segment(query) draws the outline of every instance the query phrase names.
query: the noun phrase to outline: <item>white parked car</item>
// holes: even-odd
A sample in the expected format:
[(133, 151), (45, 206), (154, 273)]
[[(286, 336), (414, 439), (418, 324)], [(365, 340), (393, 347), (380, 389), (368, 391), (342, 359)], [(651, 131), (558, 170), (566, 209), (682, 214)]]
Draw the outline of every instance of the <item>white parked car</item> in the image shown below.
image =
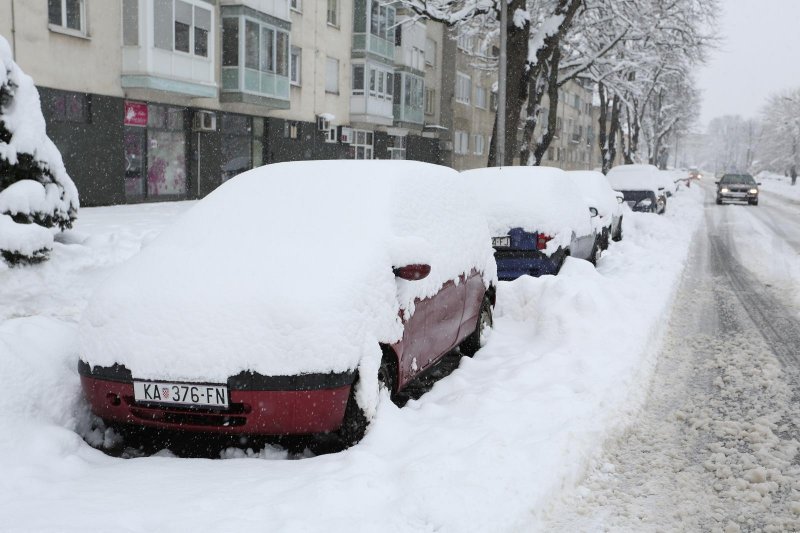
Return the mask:
[(610, 240), (618, 241), (622, 239), (622, 228), (623, 212), (622, 203), (624, 199), (623, 195), (613, 190), (605, 176), (599, 171), (571, 171), (567, 173), (573, 183), (580, 191), (588, 205), (597, 208), (598, 216), (593, 218), (597, 227), (597, 231), (600, 236), (601, 249), (606, 250)]
[(512, 280), (524, 275), (557, 274), (567, 255), (596, 263), (600, 252), (599, 238), (591, 219), (598, 214), (598, 210), (588, 205), (581, 193), (560, 168), (523, 166), (482, 168), (461, 172), (465, 179), (475, 192), (482, 209), (487, 215), (497, 262), (499, 280)]
[(607, 175), (608, 182), (614, 190), (623, 194), (625, 203), (627, 203), (633, 211), (648, 212), (663, 214), (666, 209), (667, 197), (665, 184), (659, 170), (654, 165), (621, 165), (612, 168)]

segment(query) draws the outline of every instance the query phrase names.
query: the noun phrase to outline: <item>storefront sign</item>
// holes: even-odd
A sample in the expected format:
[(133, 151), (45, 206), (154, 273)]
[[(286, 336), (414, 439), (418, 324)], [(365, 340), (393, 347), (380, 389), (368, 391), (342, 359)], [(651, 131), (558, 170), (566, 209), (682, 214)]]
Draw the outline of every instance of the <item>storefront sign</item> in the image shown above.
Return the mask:
[(146, 103), (126, 101), (124, 103), (124, 125), (129, 126), (147, 126), (148, 122), (148, 108)]

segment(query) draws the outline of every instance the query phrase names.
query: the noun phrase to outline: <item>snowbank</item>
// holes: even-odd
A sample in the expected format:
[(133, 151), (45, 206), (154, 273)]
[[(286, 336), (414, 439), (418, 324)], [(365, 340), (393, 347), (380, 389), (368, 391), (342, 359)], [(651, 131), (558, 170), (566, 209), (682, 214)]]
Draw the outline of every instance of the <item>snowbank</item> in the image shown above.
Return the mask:
[(461, 175), (475, 192), (480, 208), (487, 214), (491, 236), (504, 236), (511, 229), (519, 227), (532, 232), (542, 232), (554, 237), (547, 244), (547, 253), (555, 251), (559, 246), (569, 247), (573, 233), (581, 236), (591, 234), (592, 230), (589, 208), (580, 192), (572, 183), (563, 170), (549, 167), (495, 167), (463, 171)]
[[(453, 169), (416, 162), (358, 161), (321, 161), (277, 164), (254, 169), (226, 182), (102, 284), (87, 308), (82, 325), (81, 358), (92, 365), (125, 364), (136, 377), (221, 383), (245, 369), (267, 375), (353, 371), (365, 357), (380, 357), (379, 343), (395, 343), (403, 334), (398, 312), (413, 313), (413, 299), (434, 295), (443, 284), (475, 269), (484, 273), (487, 287), (497, 276), (485, 218), (470, 208), (474, 203)], [(431, 274), (422, 281), (397, 281), (391, 268), (413, 263), (431, 264)]]
[[(109, 265), (132, 254), (186, 204), (159, 204), (86, 210), (76, 230), (84, 233), (81, 246), (54, 246), (56, 260), (42, 266), (56, 283), (47, 285), (31, 271), (0, 271), (0, 310), (23, 294), (30, 304), (12, 303), (9, 312), (48, 315), (56, 318), (20, 317), (0, 326), (0, 385), (13, 393), (0, 396), (0, 516), (6, 531), (56, 530), (63, 532), (110, 530), (141, 532), (167, 528), (197, 531), (420, 531), (469, 532), (530, 530), (551, 500), (581, 477), (588, 462), (599, 453), (604, 441), (624, 427), (644, 395), (692, 235), (702, 216), (702, 189), (693, 188), (675, 198), (664, 218), (626, 212), (625, 240), (612, 245), (600, 260), (596, 271), (580, 260), (568, 260), (558, 277), (526, 278), (499, 284), (496, 328), (485, 347), (420, 399), (399, 410), (383, 396), (375, 423), (363, 441), (344, 453), (285, 462), (286, 454), (269, 447), (258, 453), (231, 450), (226, 461), (169, 458), (168, 454), (131, 460), (111, 458), (83, 443), (74, 431), (86, 409), (74, 410), (74, 399), (80, 392), (76, 372), (78, 336), (75, 324), (90, 289), (106, 275)], [(68, 290), (78, 305), (65, 307), (57, 294)]]
[(800, 201), (800, 179), (793, 187), (791, 184), (791, 178), (779, 174), (763, 171), (756, 176), (756, 181), (761, 182), (760, 188), (765, 191), (778, 194), (794, 200)]

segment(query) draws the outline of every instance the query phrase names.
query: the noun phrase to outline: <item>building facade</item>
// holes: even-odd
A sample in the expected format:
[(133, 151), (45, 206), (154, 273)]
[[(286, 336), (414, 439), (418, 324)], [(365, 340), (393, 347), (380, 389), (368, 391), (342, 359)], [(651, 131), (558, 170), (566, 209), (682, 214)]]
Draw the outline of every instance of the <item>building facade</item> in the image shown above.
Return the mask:
[[(414, 16), (399, 4), (380, 0), (58, 0), (38, 1), (0, 0), (0, 34), (10, 42), (17, 63), (38, 85), (49, 135), (62, 153), (67, 168), (80, 191), (82, 205), (87, 206), (203, 197), (239, 172), (268, 163), (309, 159), (413, 159), (451, 166), (459, 170), (486, 166), (494, 121), (495, 51), (480, 40)], [(583, 110), (591, 104), (591, 90), (574, 83), (565, 87), (559, 109), (561, 129), (545, 163), (570, 168), (591, 168), (591, 114)]]

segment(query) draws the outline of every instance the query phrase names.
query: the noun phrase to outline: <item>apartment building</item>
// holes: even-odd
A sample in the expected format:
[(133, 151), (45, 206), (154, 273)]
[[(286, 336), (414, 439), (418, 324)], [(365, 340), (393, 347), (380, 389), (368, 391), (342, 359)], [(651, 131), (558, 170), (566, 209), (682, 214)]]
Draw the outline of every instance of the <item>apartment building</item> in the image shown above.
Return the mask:
[(408, 158), (439, 162), (439, 140), (424, 131), (427, 25), (379, 0), (51, 0), (47, 2), (0, 0), (0, 32), (10, 43), (17, 62), (38, 84), (49, 135), (61, 151), (67, 168), (81, 192), (82, 206), (202, 197), (237, 173), (266, 163), (304, 159), (366, 158)]
[[(438, 23), (419, 19), (396, 3), (379, 0), (58, 0), (38, 1), (0, 0), (0, 34), (10, 42), (16, 61), (38, 84), (49, 135), (59, 148), (86, 206), (202, 197), (238, 173), (262, 164), (307, 159), (412, 159), (448, 165), (460, 170), (486, 165), (494, 121), (495, 49), (473, 32), (460, 34)], [(565, 168), (596, 167), (591, 119), (591, 88), (572, 82), (564, 87), (559, 107), (559, 131), (544, 163)]]
[(447, 73), (453, 88), (450, 102), (443, 102), (443, 106), (449, 104), (452, 110), (451, 133), (447, 147), (451, 148), (447, 164), (458, 170), (486, 167), (492, 131), (495, 117), (493, 89), (497, 81), (496, 62), (496, 50), (485, 40), (478, 38), (474, 32), (461, 32), (455, 31), (451, 38), (455, 37), (455, 47), (450, 46), (449, 51), (454, 59), (454, 68)]
[[(600, 155), (596, 137), (596, 113), (593, 104), (593, 88), (588, 84), (572, 80), (566, 83), (559, 91), (559, 99), (555, 135), (542, 160), (542, 165), (558, 167), (567, 170), (588, 170), (601, 167)], [(545, 95), (542, 105), (542, 111), (535, 134), (540, 136), (542, 128), (548, 123), (549, 105), (549, 98)]]

